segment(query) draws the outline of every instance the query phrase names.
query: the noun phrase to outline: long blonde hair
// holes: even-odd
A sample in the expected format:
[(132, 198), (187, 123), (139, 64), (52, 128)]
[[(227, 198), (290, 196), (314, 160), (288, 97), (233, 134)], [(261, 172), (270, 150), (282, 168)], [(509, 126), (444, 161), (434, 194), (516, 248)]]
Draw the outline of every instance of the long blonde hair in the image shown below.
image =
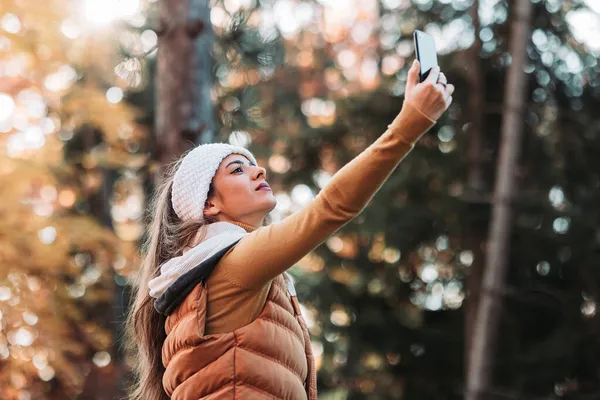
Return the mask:
[(154, 310), (154, 299), (149, 295), (148, 282), (160, 273), (159, 266), (168, 260), (181, 254), (184, 248), (200, 230), (205, 230), (207, 224), (216, 221), (183, 221), (176, 215), (171, 202), (171, 196), (174, 174), (183, 157), (166, 168), (164, 177), (154, 192), (146, 218), (149, 222), (147, 235), (142, 246), (142, 261), (140, 269), (130, 282), (132, 290), (131, 301), (125, 325), (126, 345), (132, 366), (132, 380), (129, 387), (129, 400), (165, 400), (169, 399), (162, 386), (162, 379), (165, 369), (162, 363), (162, 346), (166, 337), (164, 327), (165, 317)]

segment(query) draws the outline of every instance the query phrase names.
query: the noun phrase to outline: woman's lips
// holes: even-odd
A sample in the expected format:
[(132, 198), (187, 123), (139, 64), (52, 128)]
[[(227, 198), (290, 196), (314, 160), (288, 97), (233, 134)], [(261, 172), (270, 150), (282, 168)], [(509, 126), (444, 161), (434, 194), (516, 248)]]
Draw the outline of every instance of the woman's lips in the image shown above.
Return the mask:
[(260, 190), (271, 191), (270, 186), (265, 182), (261, 182), (255, 190)]

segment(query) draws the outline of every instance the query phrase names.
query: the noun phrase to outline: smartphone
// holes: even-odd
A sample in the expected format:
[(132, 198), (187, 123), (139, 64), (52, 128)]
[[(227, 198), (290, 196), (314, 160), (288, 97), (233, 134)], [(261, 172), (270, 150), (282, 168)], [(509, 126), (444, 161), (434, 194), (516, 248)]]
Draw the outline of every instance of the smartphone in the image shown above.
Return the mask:
[(419, 30), (415, 30), (414, 35), (414, 42), (416, 57), (420, 64), (420, 82), (424, 81), (433, 67), (438, 66), (438, 61), (433, 36)]

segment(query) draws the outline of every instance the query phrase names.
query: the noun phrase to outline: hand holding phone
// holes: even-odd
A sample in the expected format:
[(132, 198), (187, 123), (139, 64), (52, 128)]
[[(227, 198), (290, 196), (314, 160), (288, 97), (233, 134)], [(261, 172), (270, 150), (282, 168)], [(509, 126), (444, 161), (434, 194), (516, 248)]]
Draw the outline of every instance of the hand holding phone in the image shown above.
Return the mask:
[(414, 36), (417, 58), (409, 70), (407, 80), (405, 94), (405, 101), (411, 104), (423, 114), (433, 121), (437, 121), (452, 103), (452, 94), (454, 91), (454, 86), (447, 83), (446, 77), (441, 73), (438, 64), (437, 55), (435, 51), (435, 44), (431, 36), (421, 31), (415, 31)]

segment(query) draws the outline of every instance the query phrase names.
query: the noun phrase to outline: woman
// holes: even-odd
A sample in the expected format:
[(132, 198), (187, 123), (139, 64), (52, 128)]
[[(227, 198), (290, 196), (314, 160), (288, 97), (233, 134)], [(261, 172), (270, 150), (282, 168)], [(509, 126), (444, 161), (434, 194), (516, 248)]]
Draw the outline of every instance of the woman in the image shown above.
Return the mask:
[(354, 217), (358, 215), (419, 138), (428, 130), (450, 105), (454, 89), (436, 67), (424, 83), (418, 83), (419, 66), (416, 61), (409, 70), (403, 108), (382, 136), (338, 172), (309, 205), (278, 223), (269, 225), (266, 217), (277, 203), (267, 183), (265, 169), (258, 166), (252, 154), (246, 149), (221, 143), (198, 146), (184, 156), (168, 173), (153, 202), (151, 226), (141, 270), (134, 283), (134, 297), (128, 327), (136, 355), (135, 371), (136, 379), (131, 394), (133, 400), (259, 399), (317, 399), (316, 374), (307, 327), (301, 315), (291, 278), (284, 272)]

